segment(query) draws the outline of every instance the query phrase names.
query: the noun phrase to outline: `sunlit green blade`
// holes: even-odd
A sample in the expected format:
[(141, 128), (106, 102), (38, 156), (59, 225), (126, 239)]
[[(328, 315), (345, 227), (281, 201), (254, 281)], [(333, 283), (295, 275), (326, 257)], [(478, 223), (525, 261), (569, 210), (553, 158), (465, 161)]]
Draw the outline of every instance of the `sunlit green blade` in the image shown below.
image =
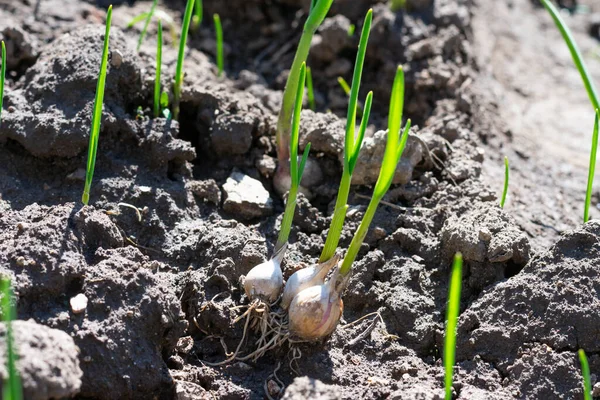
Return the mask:
[(162, 35), (163, 31), (162, 27), (162, 23), (159, 19), (158, 24), (157, 51), (156, 56), (156, 71), (154, 93), (154, 118), (159, 117), (160, 113), (160, 109), (161, 83), (162, 54), (162, 48), (163, 40)]
[(599, 129), (600, 110), (596, 109), (595, 118), (594, 128), (592, 142), (592, 147), (590, 157), (586, 195), (585, 203), (584, 208), (584, 223), (589, 220), (589, 212), (591, 201), (592, 193), (592, 189), (595, 172), (595, 168), (597, 153)]
[(215, 27), (216, 39), (216, 52), (218, 71), (218, 76), (222, 75), (224, 67), (223, 50), (223, 34), (221, 22), (220, 18), (218, 14), (214, 14), (213, 17)]
[(158, 0), (154, 0), (149, 13), (148, 14), (145, 21), (144, 26), (140, 34), (136, 50), (139, 52), (141, 46), (144, 39), (146, 35), (149, 24), (154, 14), (154, 13)]
[(452, 274), (449, 288), (448, 303), (446, 317), (446, 328), (444, 349), (445, 389), (445, 400), (452, 400), (452, 395), (453, 373), (455, 361), (456, 337), (456, 331), (460, 306), (460, 301), (462, 281), (462, 267), (463, 261), (461, 253), (456, 253), (452, 269)]
[(188, 0), (185, 11), (181, 34), (180, 36), (179, 47), (176, 69), (175, 80), (174, 84), (173, 115), (174, 119), (177, 120), (179, 116), (180, 108), (180, 101), (183, 78), (183, 65), (184, 61), (186, 44), (195, 0)]
[(508, 157), (505, 156), (504, 160), (505, 162), (505, 177), (503, 191), (501, 200), (500, 205), (501, 208), (504, 208), (505, 203), (507, 196), (508, 189), (509, 183), (509, 164)]

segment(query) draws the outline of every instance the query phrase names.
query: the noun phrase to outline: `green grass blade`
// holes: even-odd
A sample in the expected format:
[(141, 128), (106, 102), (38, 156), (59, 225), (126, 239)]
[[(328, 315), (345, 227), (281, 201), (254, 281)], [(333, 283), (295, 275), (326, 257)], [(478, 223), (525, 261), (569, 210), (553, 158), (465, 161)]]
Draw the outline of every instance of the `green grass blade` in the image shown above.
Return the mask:
[(581, 366), (581, 370), (583, 379), (584, 400), (592, 400), (591, 392), (592, 392), (590, 373), (590, 369), (586, 355), (583, 349), (578, 350), (578, 354)]
[(344, 162), (344, 168), (348, 167), (349, 158), (360, 149), (360, 142), (355, 147), (355, 127), (357, 110), (358, 98), (367, 46), (372, 22), (372, 9), (369, 9), (365, 17), (359, 43), (358, 51), (356, 57), (351, 89), (342, 77), (338, 77), (338, 81), (343, 88), (346, 94), (350, 96), (347, 114)]
[(302, 158), (298, 167), (298, 177), (299, 175), (298, 181), (301, 182), (301, 181), (306, 163), (310, 150), (311, 144), (309, 141), (306, 146), (304, 151), (303, 154)]
[(312, 11), (314, 8), (318, 0), (311, 0), (310, 10), (309, 13), (312, 12)]
[(593, 181), (594, 179), (597, 150), (598, 144), (599, 128), (600, 110), (596, 109), (595, 118), (594, 128), (592, 142), (592, 147), (590, 157), (586, 195), (585, 203), (584, 208), (584, 224), (589, 220), (589, 211), (591, 202)]
[[(299, 81), (296, 87), (295, 105), (294, 109), (290, 145), (290, 161), (291, 186), (288, 193), (288, 197), (276, 246), (275, 248), (278, 249), (286, 243), (288, 239), (295, 210), (296, 202), (296, 197), (304, 168), (308, 152), (306, 148), (302, 160), (299, 166), (298, 161), (299, 128), (306, 75), (306, 64), (302, 63), (300, 68)], [(307, 146), (308, 150), (311, 148)]]
[(509, 161), (507, 156), (504, 157), (505, 169), (505, 175), (503, 191), (500, 203), (500, 208), (504, 208), (505, 203), (508, 191), (509, 181)]
[(203, 4), (202, 0), (195, 0), (194, 7), (194, 15), (192, 21), (192, 29), (195, 30), (201, 25), (203, 18)]
[(126, 27), (129, 29), (131, 28), (138, 23), (147, 19), (149, 12), (144, 12), (132, 18), (128, 23)]
[(318, 0), (315, 3), (304, 25), (303, 32), (295, 54), (285, 86), (280, 110), (278, 115), (276, 135), (278, 161), (280, 166), (286, 164), (289, 157), (289, 142), (290, 138), (292, 114), (294, 105), (294, 99), (299, 79), (299, 73), (301, 65), (307, 58), (314, 33), (325, 18), (334, 0)]
[(155, 118), (159, 117), (160, 113), (161, 93), (161, 79), (162, 57), (162, 48), (163, 42), (162, 33), (163, 35), (162, 21), (158, 20), (158, 36), (157, 41), (156, 64), (156, 71), (154, 93), (154, 116)]
[(352, 37), (354, 35), (356, 26), (354, 24), (350, 24), (347, 33), (348, 37)]
[(189, 28), (193, 11), (194, 1), (196, 0), (188, 0), (186, 6), (180, 39), (174, 86), (173, 113), (174, 120), (177, 120), (179, 116), (181, 91), (184, 77), (183, 72), (183, 66), (185, 55), (185, 51)]
[(2, 52), (1, 59), (0, 82), (0, 124), (1, 122), (1, 114), (3, 106), (4, 90), (6, 71), (6, 50), (5, 43), (3, 40), (1, 43), (1, 48)]
[(136, 49), (138, 53), (145, 37), (147, 33), (147, 30), (154, 13), (158, 0), (154, 0), (150, 10), (147, 16), (142, 30), (139, 37), (137, 47)]
[(346, 96), (349, 96), (351, 91), (351, 89), (349, 85), (345, 79), (343, 77), (339, 76), (337, 79), (338, 82), (340, 86), (344, 92)]
[(216, 39), (216, 54), (218, 70), (218, 77), (222, 76), (224, 68), (223, 51), (223, 34), (221, 22), (219, 14), (214, 14), (213, 17), (215, 27)]
[(10, 280), (4, 277), (0, 282), (0, 291), (2, 294), (1, 304), (2, 312), (2, 318), (6, 325), (7, 331), (6, 335), (7, 355), (7, 362), (8, 382), (4, 382), (3, 387), (3, 400), (22, 400), (23, 397), (21, 381), (18, 370), (16, 367), (17, 356), (14, 347), (14, 340), (12, 326), (12, 321), (16, 319), (16, 312), (12, 302), (13, 295)]
[(460, 306), (460, 302), (462, 279), (462, 267), (463, 261), (461, 253), (456, 253), (452, 269), (452, 274), (449, 288), (448, 303), (446, 317), (446, 328), (444, 349), (445, 389), (445, 400), (452, 400), (452, 395), (453, 373), (455, 362), (456, 338), (456, 331)]
[(88, 150), (88, 155), (84, 191), (82, 197), (82, 202), (86, 205), (88, 204), (91, 185), (95, 166), (98, 141), (100, 130), (103, 104), (105, 84), (107, 71), (107, 66), (109, 43), (109, 38), (112, 14), (112, 6), (109, 6), (106, 19), (106, 25), (103, 50), (101, 63), (97, 85), (93, 111)]
[(600, 99), (598, 95), (598, 92), (594, 85), (590, 74), (583, 59), (582, 55), (572, 35), (570, 30), (562, 18), (557, 8), (548, 0), (540, 0), (550, 14), (561, 34), (570, 51), (573, 61), (580, 74), (589, 97), (594, 109), (600, 109)]
[(359, 129), (359, 133), (356, 139), (355, 147), (353, 150), (349, 160), (349, 171), (351, 175), (355, 168), (357, 162), (360, 149), (368, 123), (372, 104), (373, 93), (371, 90), (367, 95), (365, 102), (365, 107), (363, 115)]
[(311, 68), (307, 66), (306, 77), (307, 93), (309, 105), (310, 109), (314, 111), (316, 107), (313, 88), (313, 84)]

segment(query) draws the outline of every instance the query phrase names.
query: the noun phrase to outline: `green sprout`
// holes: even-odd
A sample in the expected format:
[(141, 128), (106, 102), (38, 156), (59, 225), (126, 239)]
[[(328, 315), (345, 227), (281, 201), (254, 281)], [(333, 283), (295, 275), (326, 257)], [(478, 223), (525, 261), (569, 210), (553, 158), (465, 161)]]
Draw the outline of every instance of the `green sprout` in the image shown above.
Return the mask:
[(591, 202), (592, 192), (592, 187), (594, 178), (595, 170), (596, 158), (598, 143), (599, 128), (600, 110), (596, 109), (594, 126), (592, 142), (592, 147), (590, 157), (590, 161), (588, 173), (588, 179), (587, 186), (585, 203), (584, 208), (584, 224), (589, 220), (589, 210)]
[(369, 36), (372, 19), (372, 10), (369, 10), (366, 15), (359, 43), (352, 83), (352, 87), (349, 91), (350, 95), (347, 116), (344, 151), (344, 158), (343, 171), (333, 216), (327, 239), (319, 260), (320, 263), (327, 261), (334, 255), (338, 244), (345, 218), (347, 209), (347, 203), (350, 187), (352, 175), (356, 164), (368, 122), (372, 101), (373, 93), (369, 92), (366, 98), (365, 105), (365, 110), (362, 118), (358, 136), (355, 131), (359, 88), (360, 86), (367, 44)]
[(6, 325), (7, 364), (8, 378), (8, 382), (4, 382), (3, 387), (3, 400), (21, 400), (23, 397), (21, 381), (18, 371), (16, 367), (17, 356), (14, 349), (14, 342), (12, 326), (12, 322), (16, 317), (15, 307), (12, 303), (13, 294), (10, 281), (7, 277), (0, 280), (0, 290), (2, 297), (0, 302), (2, 311), (2, 319)]
[(347, 32), (348, 36), (351, 37), (354, 35), (356, 26), (354, 25), (356, 24), (350, 24), (350, 25)]
[(162, 56), (162, 50), (163, 40), (162, 36), (163, 32), (162, 23), (159, 19), (158, 24), (158, 36), (157, 41), (156, 64), (156, 71), (154, 93), (154, 118), (159, 117), (160, 113), (161, 103), (160, 105), (161, 87), (161, 78)]
[(347, 96), (349, 96), (351, 91), (351, 89), (349, 85), (345, 80), (343, 77), (339, 76), (337, 79), (338, 82), (340, 86), (346, 95)]
[(288, 167), (287, 162), (289, 158), (289, 145), (292, 115), (299, 77), (301, 65), (306, 61), (310, 48), (313, 35), (325, 18), (334, 0), (312, 0), (310, 13), (305, 23), (298, 47), (285, 85), (282, 102), (278, 117), (276, 133), (277, 151), (279, 163), (279, 172), (280, 176), (286, 176)]
[(299, 131), (300, 119), (304, 90), (304, 83), (306, 75), (306, 64), (302, 62), (299, 77), (300, 82), (296, 85), (297, 89), (294, 108), (290, 146), (290, 166), (291, 186), (289, 191), (283, 218), (275, 249), (275, 253), (287, 243), (296, 206), (296, 198), (306, 162), (310, 149), (310, 142), (306, 146), (300, 162), (298, 164), (298, 153)]
[(505, 177), (503, 191), (500, 203), (500, 207), (503, 208), (505, 203), (508, 191), (509, 181), (509, 161), (507, 156), (504, 157), (505, 171)]
[(86, 205), (88, 204), (91, 185), (95, 166), (98, 141), (100, 130), (103, 104), (105, 84), (106, 80), (109, 42), (109, 38), (112, 12), (112, 5), (108, 7), (106, 21), (106, 25), (103, 50), (93, 110), (89, 144), (85, 184), (82, 198), (82, 202)]
[(557, 8), (548, 0), (540, 0), (544, 6), (549, 12), (561, 34), (569, 49), (574, 63), (580, 74), (589, 97), (594, 109), (600, 109), (600, 102), (597, 90), (594, 85), (590, 74), (585, 64), (581, 53), (569, 29), (560, 14)]
[(452, 395), (453, 373), (455, 361), (456, 337), (456, 331), (460, 306), (460, 302), (462, 278), (462, 270), (463, 260), (461, 252), (455, 254), (452, 270), (452, 274), (449, 288), (448, 303), (446, 315), (446, 328), (444, 349), (445, 389), (445, 400), (452, 400)]
[(188, 0), (186, 6), (180, 39), (175, 78), (173, 90), (174, 94), (173, 105), (173, 116), (176, 121), (179, 117), (181, 92), (183, 81), (183, 65), (185, 54), (186, 43), (195, 0)]
[(137, 46), (136, 50), (139, 52), (140, 48), (145, 37), (147, 32), (148, 27), (153, 16), (158, 0), (154, 0), (152, 4), (151, 8), (146, 17), (144, 25), (139, 37)]
[(194, 14), (192, 20), (192, 30), (197, 30), (201, 23), (203, 19), (203, 7), (202, 0), (196, 0), (194, 4)]
[[(399, 134), (401, 128), (404, 98), (404, 74), (401, 66), (398, 66), (393, 85), (390, 103), (388, 122), (388, 129), (386, 146), (378, 179), (375, 186), (372, 197), (358, 229), (353, 238), (340, 268), (339, 272), (342, 277), (348, 274), (362, 244), (379, 203), (391, 185), (399, 161), (401, 157), (407, 141), (411, 123), (409, 118), (400, 137)], [(344, 161), (354, 168), (356, 162), (358, 151), (356, 151), (351, 158)], [(334, 229), (335, 215), (329, 235)]]
[(5, 42), (1, 40), (1, 49), (2, 49), (0, 73), (0, 122), (1, 120), (1, 115), (3, 104), (4, 92), (4, 88), (6, 72), (6, 51)]
[(307, 95), (310, 109), (314, 111), (316, 108), (315, 100), (314, 95), (313, 84), (311, 68), (307, 66), (306, 73), (306, 77)]
[(218, 77), (222, 76), (223, 71), (224, 67), (223, 54), (223, 34), (221, 22), (219, 14), (214, 14), (213, 17), (215, 27), (216, 41), (216, 55), (218, 70)]
[(581, 366), (582, 373), (583, 379), (584, 400), (592, 400), (591, 391), (592, 391), (590, 374), (590, 370), (587, 358), (585, 353), (583, 349), (579, 349), (578, 354)]
[(171, 119), (171, 113), (168, 107), (169, 107), (169, 96), (167, 92), (163, 91), (160, 96), (160, 106), (162, 110), (162, 113), (163, 117), (167, 119)]

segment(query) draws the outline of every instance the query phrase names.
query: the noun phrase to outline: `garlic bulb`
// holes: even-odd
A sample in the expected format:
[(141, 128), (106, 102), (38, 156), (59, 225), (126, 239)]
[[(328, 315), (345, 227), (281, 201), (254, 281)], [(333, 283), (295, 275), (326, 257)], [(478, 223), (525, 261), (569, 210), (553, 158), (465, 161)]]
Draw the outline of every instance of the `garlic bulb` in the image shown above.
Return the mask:
[(299, 292), (293, 299), (289, 308), (289, 330), (295, 337), (302, 340), (313, 341), (324, 338), (334, 331), (340, 319), (343, 312), (343, 302), (341, 298), (341, 294), (349, 278), (339, 275), (337, 269), (333, 276), (324, 284), (310, 287)]
[(287, 247), (287, 243), (277, 250), (273, 257), (268, 261), (262, 263), (252, 268), (245, 278), (244, 285), (245, 293), (251, 301), (257, 299), (270, 303), (274, 302), (279, 296), (281, 292), (283, 284), (283, 276), (281, 268), (281, 263)]
[(328, 273), (338, 262), (339, 257), (336, 255), (330, 259), (320, 264), (310, 266), (296, 271), (286, 282), (281, 302), (281, 307), (285, 310), (287, 309), (295, 296), (304, 289), (314, 286), (318, 286), (323, 284)]

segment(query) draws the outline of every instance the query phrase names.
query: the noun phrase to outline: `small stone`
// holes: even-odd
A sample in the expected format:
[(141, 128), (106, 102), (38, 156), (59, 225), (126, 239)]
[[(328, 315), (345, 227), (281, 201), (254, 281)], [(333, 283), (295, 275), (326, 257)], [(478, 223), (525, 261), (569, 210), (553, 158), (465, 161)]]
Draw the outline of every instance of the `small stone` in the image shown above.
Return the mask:
[(270, 379), (269, 379), (267, 383), (267, 389), (270, 395), (274, 398), (278, 397), (280, 392), (281, 392), (281, 387), (274, 380)]
[(29, 228), (29, 224), (23, 222), (19, 222), (17, 225), (17, 229), (18, 233), (22, 233)]
[(592, 392), (592, 397), (600, 397), (600, 382), (596, 382), (598, 383), (594, 384)]
[(489, 242), (490, 241), (492, 237), (492, 233), (491, 232), (488, 228), (484, 227), (479, 230), (479, 239), (485, 241), (485, 242)]
[(26, 257), (20, 256), (16, 258), (16, 264), (21, 267), (23, 267), (27, 265), (27, 262), (25, 258)]
[(139, 186), (138, 188), (139, 192), (144, 194), (151, 193), (152, 189), (151, 187), (147, 186)]
[(70, 303), (71, 309), (74, 314), (78, 314), (84, 312), (87, 307), (88, 303), (88, 299), (87, 298), (84, 294), (81, 293), (70, 299)]
[(123, 60), (123, 56), (121, 52), (118, 50), (113, 50), (110, 54), (111, 66), (112, 66), (117, 69), (119, 69), (122, 64)]
[(266, 216), (272, 214), (273, 210), (273, 202), (268, 192), (263, 186), (261, 182), (249, 176), (234, 170), (223, 186), (226, 196), (223, 206), (225, 211), (236, 215), (245, 220)]
[(85, 180), (86, 170), (82, 168), (80, 168), (76, 170), (68, 175), (67, 176), (66, 178), (69, 180), (79, 181), (83, 181)]
[(192, 337), (190, 336), (180, 337), (177, 343), (175, 348), (178, 353), (187, 354), (190, 352), (194, 345), (194, 341)]
[(376, 240), (380, 240), (386, 237), (387, 236), (387, 232), (383, 228), (379, 227), (374, 227), (372, 233), (373, 231), (373, 236)]
[(276, 170), (277, 165), (274, 157), (266, 155), (261, 156), (263, 157), (258, 158), (255, 164), (256, 167), (261, 174), (262, 175), (267, 178), (271, 178), (274, 174)]
[(14, 106), (9, 106), (8, 108), (8, 112), (13, 113), (17, 110), (16, 109)]

